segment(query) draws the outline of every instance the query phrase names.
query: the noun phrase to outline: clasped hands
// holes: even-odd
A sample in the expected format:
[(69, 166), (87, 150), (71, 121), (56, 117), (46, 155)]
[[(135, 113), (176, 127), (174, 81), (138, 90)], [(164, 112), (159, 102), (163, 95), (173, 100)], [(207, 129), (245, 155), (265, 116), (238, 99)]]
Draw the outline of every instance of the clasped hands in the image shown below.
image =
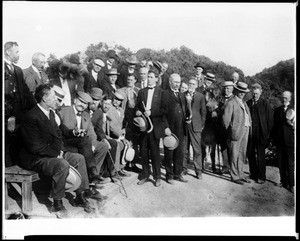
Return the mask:
[(75, 128), (76, 129), (72, 129), (74, 130), (72, 131), (74, 136), (79, 137), (84, 137), (87, 133), (85, 129), (81, 129)]

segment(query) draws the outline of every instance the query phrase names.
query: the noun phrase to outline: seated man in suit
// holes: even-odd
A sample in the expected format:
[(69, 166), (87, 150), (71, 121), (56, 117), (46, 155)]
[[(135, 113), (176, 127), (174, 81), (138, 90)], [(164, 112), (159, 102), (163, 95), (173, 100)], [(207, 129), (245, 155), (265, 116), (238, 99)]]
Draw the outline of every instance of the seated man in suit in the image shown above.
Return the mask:
[(56, 101), (55, 93), (51, 85), (47, 84), (45, 85), (41, 85), (36, 89), (35, 96), (37, 103), (26, 115), (26, 117), (21, 128), (22, 137), (24, 140), (25, 145), (20, 153), (21, 165), (28, 170), (34, 170), (44, 175), (51, 177), (52, 183), (53, 210), (60, 219), (68, 216), (68, 212), (64, 206), (62, 200), (65, 196), (65, 190), (66, 180), (69, 173), (69, 165), (75, 167), (81, 175), (82, 179), (81, 186), (74, 192), (76, 193), (75, 204), (84, 208), (87, 213), (94, 211), (86, 198), (94, 198), (98, 199), (102, 196), (98, 191), (89, 189), (88, 177), (84, 158), (81, 154), (68, 152), (64, 149), (61, 131), (56, 123), (53, 111), (50, 109), (55, 109)]
[(76, 96), (74, 100), (74, 104), (72, 106), (68, 106), (62, 107), (58, 114), (61, 120), (61, 128), (63, 135), (65, 147), (71, 151), (77, 151), (85, 157), (86, 162), (88, 170), (89, 178), (90, 182), (94, 184), (104, 180), (99, 174), (107, 152), (109, 147), (106, 143), (102, 142), (103, 143), (98, 142), (95, 134), (93, 125), (92, 125), (89, 112), (84, 111), (87, 109), (89, 102), (93, 102), (91, 98), (87, 93), (79, 91)]

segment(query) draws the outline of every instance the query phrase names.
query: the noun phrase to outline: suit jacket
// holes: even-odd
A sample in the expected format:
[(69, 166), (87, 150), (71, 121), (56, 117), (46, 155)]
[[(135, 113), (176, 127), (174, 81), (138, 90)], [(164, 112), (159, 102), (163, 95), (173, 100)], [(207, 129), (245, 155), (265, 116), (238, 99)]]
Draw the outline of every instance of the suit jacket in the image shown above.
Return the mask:
[[(84, 81), (83, 76), (81, 76), (73, 80), (67, 79), (68, 85), (70, 90), (71, 98), (71, 102), (72, 104), (75, 97), (77, 91), (84, 91), (83, 86), (84, 83), (82, 82)], [(56, 77), (52, 79), (50, 79), (50, 81), (51, 83), (60, 87), (62, 87), (61, 82), (59, 78), (60, 77)]]
[[(73, 131), (77, 126), (77, 121), (73, 106), (63, 106), (59, 112), (58, 113), (59, 116), (61, 120), (61, 124), (60, 127), (62, 131), (63, 137), (67, 139), (70, 138), (74, 138)], [(92, 145), (95, 146), (97, 145), (97, 138), (93, 125), (91, 121), (90, 115), (87, 111), (83, 111), (82, 113), (81, 124), (81, 129), (84, 129), (87, 133), (87, 135), (92, 142)]]
[[(120, 75), (119, 75), (117, 80), (116, 83), (120, 88), (127, 86), (128, 69), (128, 66), (126, 65), (122, 67), (120, 71)], [(137, 79), (138, 79), (139, 73), (137, 69), (134, 70), (134, 74), (136, 78)]]
[(272, 129), (272, 138), (274, 141), (275, 145), (280, 146), (286, 145), (291, 147), (294, 146), (294, 130), (292, 126), (287, 123), (286, 112), (289, 109), (293, 109), (295, 108), (291, 105), (287, 105), (289, 106), (285, 112), (284, 107), (283, 105), (276, 108), (275, 107), (274, 114), (274, 125)]
[[(153, 95), (151, 106), (151, 114), (150, 119), (153, 125), (154, 136), (158, 139), (164, 137), (164, 131), (166, 127), (166, 121), (165, 117), (167, 110), (167, 106), (166, 108), (167, 103), (163, 101), (163, 95), (164, 89), (163, 91), (160, 87), (156, 86)], [(148, 93), (148, 88), (144, 88), (139, 91), (137, 99), (136, 110), (140, 110), (143, 114), (145, 110), (142, 103), (143, 103), (143, 101), (146, 106)]]
[(36, 161), (44, 157), (57, 157), (60, 153), (61, 150), (64, 150), (61, 130), (59, 128), (56, 123), (53, 125), (48, 118), (36, 104), (31, 110), (27, 112), (23, 123), (21, 126), (21, 135), (25, 145), (21, 151), (20, 154), (21, 165), (28, 169), (32, 169)]
[[(5, 117), (6, 121), (10, 116), (16, 116), (16, 122), (19, 123), (24, 117), (26, 112), (32, 108), (36, 103), (36, 102), (29, 90), (28, 86), (26, 84), (23, 76), (23, 72), (21, 68), (13, 64), (14, 70), (12, 73), (9, 69), (6, 62), (4, 60), (5, 64), (4, 66), (5, 74)], [(16, 101), (20, 101), (20, 109), (15, 109), (14, 104)], [(18, 97), (18, 100), (16, 98), (14, 94), (15, 90)], [(16, 88), (12, 88), (13, 85)]]
[(169, 79), (170, 77), (168, 73), (164, 72), (161, 77), (161, 82), (162, 80), (161, 87), (161, 88), (165, 90), (170, 89), (169, 83)]
[(31, 93), (33, 94), (35, 93), (35, 89), (40, 85), (49, 82), (49, 80), (47, 74), (43, 71), (41, 71), (41, 77), (40, 79), (37, 73), (36, 73), (32, 67), (31, 65), (29, 68), (23, 70), (24, 78), (27, 85)]
[(205, 100), (204, 95), (196, 91), (195, 90), (191, 105), (192, 107), (192, 123), (191, 121), (192, 130), (195, 132), (201, 132), (204, 127), (206, 118), (206, 104)]
[[(268, 144), (269, 142), (270, 133), (272, 129), (273, 125), (273, 110), (268, 101), (265, 100), (261, 98), (259, 98), (256, 105), (258, 116), (258, 123), (253, 123), (254, 119), (252, 118), (253, 125), (258, 124), (260, 132), (260, 136), (259, 138), (261, 142), (261, 144)], [(252, 107), (254, 102), (253, 99), (247, 100), (247, 104), (250, 110), (251, 110)]]
[[(239, 140), (240, 137), (243, 132), (243, 128), (245, 127), (245, 118), (244, 111), (237, 99), (238, 97), (234, 96), (230, 101), (228, 101), (225, 107), (224, 112), (222, 117), (223, 123), (226, 129), (228, 134), (227, 137), (231, 140), (235, 141)], [(245, 101), (243, 100), (244, 107), (249, 117), (249, 120), (251, 124), (251, 116), (250, 111)]]
[[(112, 86), (108, 80), (104, 81), (104, 82), (101, 89), (103, 90), (103, 94), (109, 96), (111, 98), (115, 97), (114, 96), (113, 92), (114, 93), (116, 91)], [(116, 88), (118, 89), (120, 88), (116, 83)]]
[(177, 98), (171, 89), (169, 89), (164, 91), (163, 97), (166, 104), (167, 111), (166, 112), (166, 127), (169, 127), (172, 133), (174, 133), (179, 139), (185, 135), (186, 135), (186, 127), (185, 123), (186, 117), (186, 101), (185, 96), (184, 94), (179, 92)]
[[(109, 123), (110, 137), (111, 137), (115, 139), (119, 138), (122, 134), (125, 134), (123, 127), (124, 113), (124, 111), (120, 106), (117, 111), (117, 108), (113, 106), (111, 106), (107, 113), (108, 117), (112, 120)], [(119, 114), (118, 112), (119, 110)]]
[(97, 137), (97, 140), (100, 141), (104, 139), (106, 139), (106, 135), (103, 129), (103, 112), (101, 108), (98, 108), (93, 114), (91, 120), (94, 127), (95, 132)]
[(92, 70), (89, 70), (87, 74), (86, 72), (84, 75), (84, 83), (83, 88), (85, 92), (89, 93), (93, 87), (102, 88), (102, 86), (104, 82), (107, 78), (104, 71), (103, 72), (102, 68), (98, 74), (97, 79), (96, 81), (92, 74)]

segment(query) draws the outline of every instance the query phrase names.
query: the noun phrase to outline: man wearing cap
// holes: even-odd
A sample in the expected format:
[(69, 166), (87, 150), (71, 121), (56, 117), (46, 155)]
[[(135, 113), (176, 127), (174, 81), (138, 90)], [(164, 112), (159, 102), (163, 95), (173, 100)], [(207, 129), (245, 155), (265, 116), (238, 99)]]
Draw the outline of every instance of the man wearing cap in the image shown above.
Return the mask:
[(230, 171), (231, 179), (234, 183), (241, 184), (248, 183), (250, 182), (245, 176), (243, 168), (244, 168), (244, 163), (246, 159), (246, 155), (249, 133), (251, 126), (251, 114), (249, 109), (245, 101), (243, 100), (246, 94), (250, 91), (247, 84), (243, 82), (238, 82), (234, 87), (236, 93), (234, 97), (230, 100), (226, 104), (222, 118), (224, 126), (228, 132), (227, 140), (229, 144), (229, 155), (231, 167)]
[(294, 188), (295, 182), (294, 178), (295, 172), (295, 133), (294, 126), (289, 120), (288, 112), (294, 112), (294, 107), (291, 103), (292, 97), (292, 93), (289, 91), (284, 91), (282, 94), (282, 105), (274, 109), (274, 125), (272, 131), (272, 138), (276, 147), (277, 154), (278, 158), (278, 163), (280, 174), (280, 183), (276, 185), (286, 188), (291, 192), (294, 193)]
[(166, 116), (166, 127), (165, 134), (169, 136), (172, 132), (178, 139), (179, 143), (178, 147), (173, 150), (169, 150), (168, 148), (164, 148), (165, 158), (166, 177), (166, 181), (170, 184), (174, 184), (173, 179), (183, 182), (187, 182), (187, 180), (182, 177), (181, 173), (182, 173), (184, 154), (184, 137), (187, 133), (185, 122), (186, 118), (186, 102), (185, 95), (179, 92), (179, 88), (181, 83), (181, 78), (179, 74), (173, 73), (170, 77), (169, 81), (170, 89), (165, 91), (163, 95), (163, 101), (167, 102), (166, 107), (167, 107)]
[(22, 137), (24, 140), (25, 145), (20, 154), (21, 166), (29, 170), (34, 170), (43, 175), (51, 177), (52, 183), (51, 188), (53, 200), (53, 210), (59, 218), (64, 218), (68, 216), (68, 212), (64, 206), (62, 200), (65, 196), (65, 192), (66, 180), (69, 173), (69, 165), (75, 167), (82, 177), (81, 186), (75, 191), (77, 197), (74, 199), (75, 205), (83, 207), (85, 211), (89, 213), (94, 210), (86, 199), (86, 198), (99, 196), (98, 192), (93, 192), (89, 189), (89, 185), (85, 161), (83, 156), (77, 153), (73, 153), (66, 151), (63, 145), (62, 134), (58, 126), (55, 121), (53, 111), (50, 109), (55, 109), (56, 101), (56, 97), (53, 88), (48, 84), (41, 85), (36, 88), (35, 96), (37, 103), (26, 115), (26, 117), (21, 128)]
[(224, 81), (223, 85), (222, 83), (223, 91), (221, 97), (218, 102), (219, 107), (217, 110), (218, 120), (216, 134), (217, 132), (217, 142), (220, 146), (222, 154), (223, 165), (222, 172), (222, 173), (229, 174), (230, 168), (229, 159), (230, 161), (227, 140), (227, 132), (223, 125), (222, 115), (223, 117), (225, 107), (228, 101), (232, 99), (234, 96), (233, 92), (234, 88), (234, 83), (231, 81)]
[(39, 85), (48, 83), (49, 79), (47, 75), (44, 70), (44, 67), (46, 63), (46, 58), (44, 54), (39, 52), (36, 52), (32, 57), (32, 65), (26, 69), (23, 70), (24, 78), (27, 85), (31, 93), (34, 95), (35, 90)]
[(88, 170), (89, 178), (90, 182), (95, 184), (104, 180), (99, 174), (105, 157), (109, 147), (106, 143), (98, 143), (94, 129), (94, 128), (91, 122), (90, 115), (86, 110), (90, 102), (92, 102), (92, 98), (86, 92), (79, 91), (75, 97), (73, 105), (64, 107), (58, 112), (61, 120), (61, 128), (66, 149), (75, 152), (82, 154), (85, 158)]
[(252, 99), (248, 100), (247, 103), (251, 113), (252, 123), (252, 131), (248, 141), (249, 155), (248, 154), (249, 162), (250, 174), (250, 178), (256, 181), (257, 183), (262, 184), (266, 181), (266, 172), (265, 149), (269, 145), (270, 133), (273, 126), (273, 110), (269, 102), (261, 97), (262, 92), (262, 88), (260, 84), (256, 83), (252, 85)]
[(197, 62), (194, 66), (194, 67), (196, 71), (196, 75), (194, 77), (197, 81), (198, 82), (198, 86), (196, 87), (201, 87), (203, 85), (204, 81), (204, 77), (205, 77), (203, 73), (204, 69), (204, 65), (199, 62)]
[(99, 58), (95, 58), (91, 63), (92, 67), (84, 76), (84, 91), (88, 93), (89, 92), (90, 92), (93, 87), (102, 88), (102, 86), (105, 80), (106, 76), (105, 77), (105, 72), (103, 69), (105, 65), (103, 61)]
[[(186, 94), (187, 105), (190, 105), (189, 110), (187, 115), (189, 118), (187, 119), (188, 139), (193, 149), (193, 163), (195, 170), (195, 174), (197, 179), (202, 179), (202, 172), (203, 168), (202, 163), (202, 155), (201, 138), (201, 134), (205, 124), (206, 116), (206, 105), (204, 95), (196, 91), (197, 86), (198, 82), (195, 78), (191, 78), (188, 83), (188, 90)], [(187, 170), (187, 164), (188, 163), (184, 162), (184, 169)], [(188, 145), (184, 147), (189, 148), (189, 142)]]
[(56, 85), (52, 85), (54, 86), (52, 87), (55, 93), (57, 101), (56, 102), (55, 108), (53, 109), (54, 111), (55, 116), (55, 120), (58, 126), (60, 126), (61, 122), (60, 118), (57, 113), (57, 112), (61, 110), (61, 103), (65, 95), (65, 91), (63, 89)]
[(112, 68), (105, 74), (108, 76), (108, 80), (105, 80), (101, 88), (103, 90), (103, 94), (104, 94), (112, 98), (114, 97), (113, 93), (118, 89), (120, 88), (120, 86), (116, 84), (117, 79), (120, 74), (117, 70), (116, 68)]
[(138, 76), (138, 72), (136, 68), (136, 66), (139, 62), (134, 54), (126, 59), (126, 64), (128, 65), (123, 66), (120, 70), (120, 75), (119, 75), (117, 80), (116, 83), (119, 87), (125, 87), (127, 84), (127, 78), (128, 74), (133, 74), (136, 76)]
[(162, 102), (163, 91), (157, 84), (159, 72), (154, 68), (149, 70), (148, 75), (148, 87), (144, 88), (139, 91), (137, 100), (136, 109), (136, 115), (140, 117), (143, 113), (149, 121), (153, 126), (153, 130), (148, 132), (140, 132), (140, 147), (141, 159), (143, 170), (139, 178), (138, 185), (142, 185), (149, 179), (150, 173), (150, 155), (151, 157), (152, 166), (153, 172), (153, 177), (155, 181), (155, 186), (157, 187), (161, 185), (160, 155), (160, 151), (159, 147), (160, 139), (164, 137), (165, 125), (166, 103)]

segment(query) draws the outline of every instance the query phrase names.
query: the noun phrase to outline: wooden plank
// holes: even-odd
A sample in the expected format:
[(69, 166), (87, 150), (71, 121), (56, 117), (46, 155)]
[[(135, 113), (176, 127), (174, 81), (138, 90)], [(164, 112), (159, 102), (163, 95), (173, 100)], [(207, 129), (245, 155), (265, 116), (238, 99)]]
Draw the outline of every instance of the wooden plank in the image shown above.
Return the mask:
[(18, 175), (5, 174), (5, 181), (8, 182), (26, 182), (24, 183), (28, 182), (32, 182), (32, 176), (28, 176)]
[(32, 183), (22, 183), (22, 210), (24, 213), (31, 212), (32, 210)]
[(15, 174), (30, 175), (37, 174), (35, 173), (37, 172), (33, 171), (26, 170), (16, 165), (15, 166), (7, 167), (5, 169), (5, 174)]

